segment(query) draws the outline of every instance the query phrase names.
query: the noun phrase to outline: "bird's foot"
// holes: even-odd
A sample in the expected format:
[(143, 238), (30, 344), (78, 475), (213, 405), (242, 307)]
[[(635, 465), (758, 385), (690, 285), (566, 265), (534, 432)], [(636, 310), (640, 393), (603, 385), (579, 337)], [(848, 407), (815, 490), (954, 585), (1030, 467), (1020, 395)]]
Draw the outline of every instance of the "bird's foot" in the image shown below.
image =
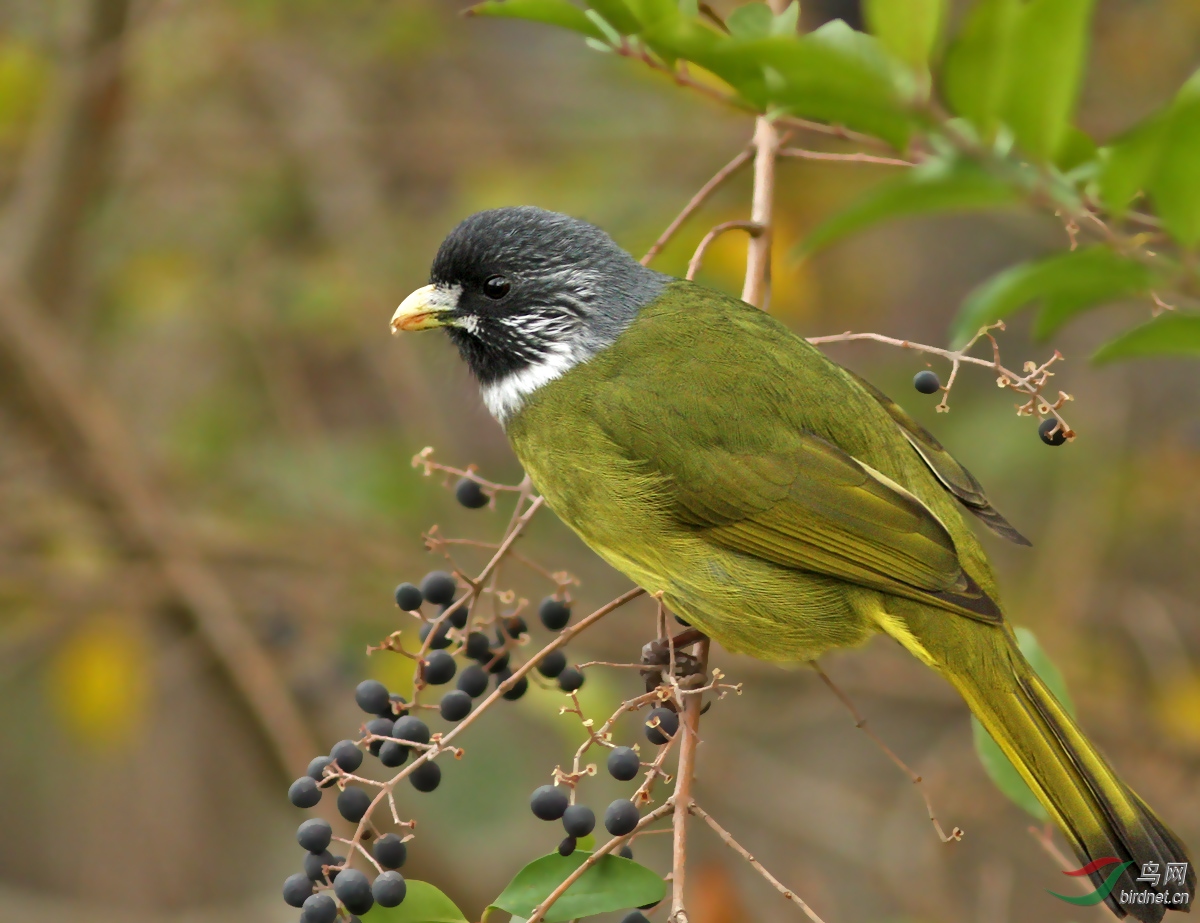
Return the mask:
[(690, 628), (668, 641), (657, 639), (646, 644), (642, 651), (642, 662), (649, 668), (641, 671), (646, 683), (647, 691), (651, 691), (664, 681), (673, 661), (675, 681), (685, 688), (702, 685), (706, 676), (704, 664), (699, 658), (683, 649), (708, 637), (696, 629)]

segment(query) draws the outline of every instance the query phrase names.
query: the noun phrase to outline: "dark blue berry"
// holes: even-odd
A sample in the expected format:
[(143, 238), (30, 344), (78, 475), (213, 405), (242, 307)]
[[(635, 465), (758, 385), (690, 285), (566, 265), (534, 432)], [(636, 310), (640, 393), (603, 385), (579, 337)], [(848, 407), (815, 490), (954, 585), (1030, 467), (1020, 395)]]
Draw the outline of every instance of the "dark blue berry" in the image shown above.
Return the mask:
[(679, 717), (677, 713), (662, 706), (652, 709), (648, 716), (645, 727), (645, 733), (648, 740), (657, 745), (665, 744), (678, 731), (679, 723)]
[(407, 702), (403, 696), (394, 693), (389, 696), (389, 706), (380, 711), (380, 716), (395, 720), (396, 715), (403, 715), (406, 711)]
[(404, 764), (408, 757), (410, 748), (393, 741), (384, 741), (380, 749), (378, 756), (382, 765), (389, 768), (396, 768)]
[(569, 805), (569, 798), (566, 789), (551, 785), (544, 785), (534, 790), (530, 798), (530, 806), (534, 815), (543, 821), (552, 821), (561, 819)]
[(365, 790), (354, 786), (347, 786), (337, 797), (337, 808), (342, 817), (352, 823), (358, 823), (366, 813), (370, 805), (371, 797)]
[(424, 601), (424, 597), (420, 589), (411, 583), (402, 583), (395, 589), (395, 599), (398, 607), (406, 611), (418, 611)]
[[(514, 701), (519, 699), (525, 695), (529, 687), (528, 677), (522, 676), (508, 689), (502, 695), (503, 698), (510, 701)], [(507, 671), (497, 675), (497, 685), (499, 686), (508, 681), (512, 675), (511, 671)]]
[[(469, 618), (469, 607), (464, 603), (454, 610), (447, 618), (447, 622), (455, 628), (460, 629), (465, 628)], [(443, 615), (450, 607), (446, 605), (442, 610)]]
[(546, 628), (553, 631), (561, 630), (568, 624), (570, 617), (570, 606), (565, 602), (552, 596), (544, 599), (539, 606), (539, 619)]
[[(368, 733), (380, 736), (391, 736), (394, 723), (394, 719), (390, 719), (385, 717), (377, 717), (366, 723), (366, 729)], [(378, 756), (381, 750), (384, 741), (376, 740), (370, 743), (369, 750), (372, 755)]]
[(427, 793), (433, 791), (439, 786), (442, 774), (440, 766), (433, 762), (427, 762), (417, 767), (408, 778), (416, 790)]
[(923, 394), (933, 394), (940, 390), (941, 386), (940, 380), (937, 374), (931, 370), (927, 369), (917, 372), (913, 379), (913, 385), (916, 390)]
[(651, 923), (651, 921), (643, 914), (639, 911), (635, 910), (623, 917), (620, 923)]
[(304, 901), (300, 919), (302, 923), (334, 923), (337, 916), (337, 907), (335, 902), (329, 894), (324, 892), (317, 894), (313, 894)]
[(294, 806), (302, 808), (309, 808), (314, 806), (320, 801), (321, 793), (316, 781), (310, 776), (306, 775), (295, 780), (291, 785), (288, 792), (289, 799)]
[(561, 841), (558, 847), (558, 852), (560, 856), (567, 857), (574, 853), (577, 846), (577, 839), (572, 836), (568, 836)]
[(385, 871), (376, 877), (372, 885), (372, 892), (374, 899), (381, 907), (390, 908), (400, 905), (405, 898), (407, 889), (403, 876), (398, 871)]
[(323, 783), (322, 787), (331, 783), (325, 780), (324, 769), (332, 763), (332, 758), (328, 756), (317, 756), (309, 764), (307, 772), (308, 776), (319, 783)]
[(552, 679), (558, 677), (567, 666), (567, 661), (565, 653), (561, 650), (555, 650), (544, 656), (537, 666), (537, 670), (544, 676)]
[(454, 690), (444, 695), (439, 704), (439, 710), (443, 719), (452, 722), (459, 722), (470, 713), (472, 706), (472, 698), (468, 693), (461, 690)]
[(1042, 421), (1038, 428), (1039, 436), (1044, 443), (1051, 446), (1060, 446), (1066, 442), (1065, 428), (1061, 426), (1055, 418), (1051, 417)]
[(358, 684), (355, 693), (355, 701), (364, 712), (377, 715), (389, 706), (389, 692), (383, 684), (375, 680), (369, 679)]
[(486, 667), (490, 673), (495, 674), (501, 673), (508, 669), (511, 659), (510, 652), (506, 651), (489, 662)]
[(614, 836), (623, 836), (633, 832), (640, 819), (639, 809), (628, 799), (619, 799), (612, 802), (605, 811), (604, 824), (609, 833)]
[(331, 841), (332, 835), (332, 827), (325, 819), (313, 818), (305, 821), (299, 826), (296, 832), (296, 839), (299, 845), (310, 853), (320, 853), (327, 849)]
[(388, 833), (380, 837), (372, 847), (372, 852), (376, 860), (386, 869), (397, 869), (403, 866), (406, 860), (407, 852), (407, 845), (395, 833)]
[(632, 849), (628, 844), (624, 844), (617, 853), (619, 857), (631, 860), (635, 857)]
[(691, 627), (691, 623), (685, 620), (678, 615), (673, 615), (675, 621), (682, 626), (687, 627)]
[(504, 620), (504, 629), (508, 636), (514, 639), (518, 639), (523, 634), (528, 633), (528, 627), (525, 619), (519, 616), (512, 616)]
[(629, 781), (636, 777), (640, 771), (640, 761), (639, 754), (630, 747), (618, 747), (611, 752), (607, 760), (607, 769), (614, 778), (620, 781)]
[(404, 716), (397, 719), (394, 724), (391, 736), (400, 740), (423, 744), (428, 743), (431, 738), (431, 732), (426, 723), (414, 716)]
[(565, 692), (573, 692), (581, 688), (584, 683), (585, 678), (583, 673), (577, 668), (568, 666), (559, 673), (557, 680), (559, 687)]
[(307, 875), (302, 872), (289, 876), (285, 881), (283, 887), (283, 898), (288, 905), (297, 908), (302, 907), (305, 901), (313, 892), (313, 882)]
[(488, 505), (489, 499), (478, 482), (471, 478), (464, 477), (457, 482), (455, 489), (456, 499), (461, 505), (469, 509), (477, 509)]
[(576, 838), (580, 838), (586, 836), (592, 832), (595, 826), (595, 813), (585, 805), (575, 804), (567, 807), (562, 818), (564, 828), (569, 835)]
[(472, 664), (459, 673), (457, 685), (457, 689), (466, 693), (473, 698), (480, 696), (486, 691), (488, 684), (488, 673), (478, 664)]
[(485, 663), (491, 660), (492, 654), (488, 637), (482, 632), (475, 631), (468, 634), (464, 647), (464, 653), (470, 658)]
[(350, 740), (343, 740), (336, 743), (330, 752), (331, 759), (345, 772), (351, 773), (358, 769), (363, 760), (363, 752)]
[(320, 853), (309, 853), (305, 855), (303, 862), (304, 873), (311, 881), (325, 881), (326, 877), (322, 867), (336, 864), (336, 858), (327, 850)]
[(346, 869), (340, 873), (334, 883), (334, 891), (338, 898), (349, 912), (357, 914), (367, 913), (375, 903), (370, 882), (364, 873), (356, 869)]
[(420, 590), (425, 600), (436, 605), (444, 605), (453, 601), (457, 586), (455, 579), (451, 574), (441, 571), (433, 571), (424, 577), (420, 585)]
[(429, 649), (440, 650), (447, 648), (452, 644), (452, 640), (449, 636), (450, 626), (449, 621), (443, 621), (434, 629), (433, 623), (424, 623), (419, 632), (419, 638), (423, 644), (432, 632), (433, 636), (428, 645)]
[(435, 650), (426, 657), (422, 672), (423, 680), (430, 685), (442, 685), (453, 679), (457, 667), (453, 656), (444, 650)]

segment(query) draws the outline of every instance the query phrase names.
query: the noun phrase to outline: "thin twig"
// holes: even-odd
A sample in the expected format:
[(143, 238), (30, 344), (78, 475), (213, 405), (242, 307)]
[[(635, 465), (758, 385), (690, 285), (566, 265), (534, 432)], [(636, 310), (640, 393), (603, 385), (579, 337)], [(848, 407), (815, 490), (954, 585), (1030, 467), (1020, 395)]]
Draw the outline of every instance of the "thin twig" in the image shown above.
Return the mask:
[(855, 727), (863, 731), (900, 770), (905, 773), (913, 784), (917, 786), (926, 805), (928, 817), (942, 842), (956, 842), (962, 838), (963, 830), (955, 825), (949, 834), (945, 833), (935, 814), (931, 799), (923, 784), (923, 778), (908, 766), (868, 725), (866, 718), (860, 714), (852, 701), (831, 679), (823, 670), (816, 661), (808, 661), (809, 665), (814, 669), (823, 682), (850, 712), (855, 722)]
[(622, 837), (614, 837), (598, 848), (576, 869), (540, 904), (535, 908), (526, 923), (541, 923), (546, 913), (563, 894), (605, 855), (610, 853), (635, 836), (645, 827), (675, 810), (673, 800), (669, 800), (658, 808), (642, 817), (633, 831)]
[(740, 855), (764, 878), (787, 899), (797, 904), (805, 915), (814, 923), (825, 923), (811, 907), (793, 891), (787, 888), (766, 869), (757, 859), (735, 840), (731, 834), (697, 804), (693, 801), (689, 807), (690, 812), (705, 822), (720, 838), (728, 846)]
[(835, 153), (788, 147), (778, 149), (778, 156), (787, 158), (819, 161), (868, 164), (888, 166), (907, 167), (915, 166), (914, 162), (902, 159), (884, 157), (861, 152), (845, 153)]
[[(699, 722), (702, 705), (701, 695), (693, 695), (686, 698), (683, 704), (683, 713), (678, 733), (681, 739), (676, 785), (672, 799), (678, 808), (673, 817), (672, 884), (672, 901), (668, 923), (688, 923), (685, 894), (687, 866), (687, 843), (686, 820), (692, 804), (692, 788), (695, 772), (696, 756), (699, 743)], [(710, 643), (707, 639), (700, 642), (697, 649), (697, 656), (702, 669), (706, 670)]]
[(684, 207), (657, 239), (641, 260), (642, 265), (648, 265), (661, 252), (683, 225), (716, 190), (750, 161), (753, 151), (752, 145), (748, 145), (723, 167), (707, 182), (700, 189)]
[(773, 206), (775, 182), (775, 163), (780, 140), (778, 132), (773, 122), (765, 116), (756, 118), (754, 138), (754, 183), (752, 195), (751, 221), (761, 229), (757, 235), (753, 235), (747, 250), (745, 279), (741, 296), (743, 301), (769, 311), (771, 279), (771, 261), (773, 226)]
[(763, 234), (764, 230), (762, 226), (752, 221), (727, 221), (714, 226), (702, 239), (689, 262), (686, 277), (687, 281), (694, 280), (702, 265), (703, 259), (710, 245), (721, 235), (732, 230), (745, 230), (753, 240)]

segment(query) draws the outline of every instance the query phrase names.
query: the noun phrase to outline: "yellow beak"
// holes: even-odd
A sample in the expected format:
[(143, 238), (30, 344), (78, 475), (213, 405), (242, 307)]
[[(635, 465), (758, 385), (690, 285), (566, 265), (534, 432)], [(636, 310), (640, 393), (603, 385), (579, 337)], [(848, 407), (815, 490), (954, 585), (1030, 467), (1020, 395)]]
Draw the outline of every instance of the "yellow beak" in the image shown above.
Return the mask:
[(452, 323), (448, 315), (457, 307), (460, 291), (457, 287), (449, 288), (431, 284), (416, 290), (403, 301), (392, 316), (391, 325), (393, 334), (398, 334), (402, 331), (417, 331), (446, 326)]

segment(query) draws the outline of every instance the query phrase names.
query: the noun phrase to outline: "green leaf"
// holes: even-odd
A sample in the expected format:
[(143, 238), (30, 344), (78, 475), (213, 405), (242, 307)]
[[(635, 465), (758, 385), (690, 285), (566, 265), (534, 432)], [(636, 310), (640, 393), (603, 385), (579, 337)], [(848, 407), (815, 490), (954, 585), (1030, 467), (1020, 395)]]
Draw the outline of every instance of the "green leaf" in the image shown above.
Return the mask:
[(1157, 166), (1171, 118), (1167, 109), (1153, 114), (1121, 136), (1101, 152), (1102, 157), (1099, 184), (1102, 204), (1116, 216), (1122, 215), (1136, 196), (1145, 189), (1148, 180)]
[(919, 72), (927, 74), (929, 62), (938, 41), (945, 18), (946, 0), (867, 0), (864, 12), (871, 31), (892, 54)]
[(794, 35), (797, 31), (799, 22), (800, 8), (799, 0), (792, 0), (782, 12), (776, 15), (772, 24), (771, 33), (778, 35)]
[(674, 0), (624, 0), (627, 6), (643, 26), (648, 26), (681, 18), (681, 14)]
[[(546, 923), (562, 923), (577, 917), (583, 917), (655, 903), (665, 896), (665, 883), (659, 875), (634, 861), (606, 854), (564, 893), (555, 903), (545, 917)], [(592, 855), (578, 850), (565, 858), (555, 853), (532, 861), (518, 873), (492, 905), (517, 916), (528, 917), (565, 879)]]
[(753, 2), (738, 7), (727, 17), (725, 21), (730, 33), (736, 37), (753, 38), (760, 38), (772, 34), (775, 17), (768, 5), (761, 2)]
[(1145, 292), (1153, 285), (1153, 272), (1146, 265), (1122, 257), (1106, 247), (1095, 247), (1062, 252), (1039, 260), (1028, 261), (1001, 271), (974, 289), (964, 301), (952, 328), (951, 341), (956, 344), (966, 343), (983, 325), (1004, 319), (1033, 301), (1042, 301), (1043, 307), (1034, 332), (1041, 337), (1050, 335), (1076, 314), (1088, 308), (1129, 295)]
[(818, 226), (803, 244), (804, 250), (812, 252), (879, 222), (900, 217), (939, 212), (977, 210), (1013, 204), (1019, 200), (1018, 192), (971, 161), (934, 161), (913, 169), (900, 179), (874, 188), (864, 197)]
[(640, 23), (623, 0), (588, 0), (587, 5), (602, 17), (615, 29), (622, 35), (636, 34), (640, 28)]
[(467, 918), (451, 899), (433, 885), (420, 881), (406, 879), (407, 889), (404, 901), (396, 908), (386, 908), (378, 905), (370, 912), (371, 923), (467, 923)]
[(946, 99), (953, 111), (971, 121), (986, 140), (991, 141), (998, 126), (999, 114), (1004, 102), (1013, 56), (1013, 40), (1021, 10), (1019, 0), (982, 0), (969, 12), (962, 29), (947, 51), (942, 70), (942, 77)]
[(1163, 312), (1152, 320), (1128, 331), (1101, 347), (1092, 358), (1094, 362), (1101, 364), (1120, 359), (1160, 356), (1184, 356), (1200, 358), (1200, 313)]
[[(1041, 820), (1047, 820), (1047, 813), (1008, 758), (976, 718), (972, 717), (973, 737), (977, 755), (987, 774), (1004, 795), (1028, 813)], [(1033, 669), (1063, 706), (1067, 713), (1073, 716), (1075, 711), (1061, 673), (1044, 652), (1033, 633), (1019, 626), (1015, 631), (1019, 647)]]
[(1157, 212), (1168, 230), (1185, 246), (1194, 247), (1200, 243), (1200, 71), (1197, 71), (1184, 85), (1171, 105), (1169, 125), (1166, 129), (1158, 161), (1149, 181), (1148, 188)]
[(513, 18), (553, 25), (573, 31), (598, 40), (604, 40), (604, 34), (586, 15), (583, 11), (566, 0), (487, 0), (465, 10), (465, 15), (498, 18)]
[(1019, 144), (1028, 154), (1043, 160), (1053, 160), (1064, 140), (1081, 84), (1088, 45), (1088, 32), (1093, 0), (1031, 0), (1021, 11), (1012, 40), (1012, 58), (1001, 118), (1013, 131)]
[(1080, 129), (1074, 126), (1068, 126), (1064, 139), (1060, 146), (1055, 159), (1055, 164), (1061, 171), (1068, 172), (1075, 170), (1082, 165), (1090, 161), (1094, 161), (1098, 154), (1098, 148), (1094, 140)]

